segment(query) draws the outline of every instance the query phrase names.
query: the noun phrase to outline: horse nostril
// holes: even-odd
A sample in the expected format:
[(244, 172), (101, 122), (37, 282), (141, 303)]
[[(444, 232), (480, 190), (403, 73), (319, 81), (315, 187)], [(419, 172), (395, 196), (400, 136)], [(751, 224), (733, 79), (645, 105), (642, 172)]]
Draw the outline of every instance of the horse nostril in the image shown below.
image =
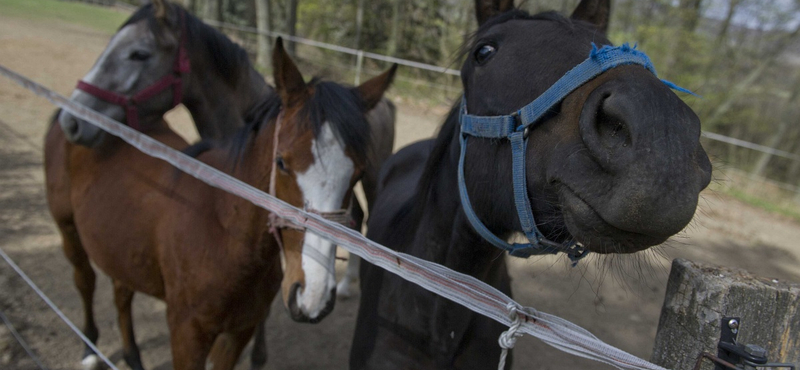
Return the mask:
[(621, 146), (626, 148), (630, 143), (630, 134), (627, 126), (624, 120), (609, 113), (601, 109), (597, 114), (595, 126), (601, 143), (607, 148), (610, 149), (616, 148)]
[(301, 311), (299, 305), (297, 301), (297, 297), (298, 293), (301, 288), (301, 284), (298, 282), (296, 282), (291, 286), (288, 298), (287, 307), (289, 311), (290, 316), (294, 321), (299, 322), (308, 322), (309, 318)]
[(613, 105), (613, 99), (609, 99), (610, 95), (600, 101), (595, 119), (595, 129), (601, 144), (608, 149), (616, 149), (620, 147), (628, 147), (631, 143), (631, 135), (627, 124), (617, 111)]
[(73, 118), (69, 118), (67, 122), (66, 129), (66, 133), (71, 136), (73, 137), (77, 136), (77, 135), (79, 131), (79, 126), (77, 120)]

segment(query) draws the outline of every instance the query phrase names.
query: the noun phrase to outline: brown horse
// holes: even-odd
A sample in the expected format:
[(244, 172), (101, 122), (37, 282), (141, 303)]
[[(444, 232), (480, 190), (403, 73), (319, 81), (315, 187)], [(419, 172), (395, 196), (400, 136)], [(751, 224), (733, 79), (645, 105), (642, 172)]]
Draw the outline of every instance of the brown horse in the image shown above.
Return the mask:
[[(189, 68), (181, 73), (181, 83), (173, 88), (173, 94), (180, 97), (180, 101), (190, 112), (201, 138), (217, 140), (228, 138), (258, 110), (260, 104), (275, 94), (274, 90), (252, 66), (245, 50), (232, 42), (223, 34), (205, 24), (178, 5), (162, 0), (156, 0), (137, 10), (121, 27), (83, 81), (94, 86), (126, 96), (155, 84), (160, 76), (168, 76), (180, 53), (184, 52), (189, 61)], [(375, 201), (378, 172), (382, 164), (392, 153), (395, 131), (395, 106), (384, 97), (366, 116), (374, 136), (367, 154), (367, 164), (361, 181), (366, 195), (367, 207)], [(70, 142), (88, 146), (95, 146), (99, 131), (95, 126), (71, 124), (67, 122), (64, 130), (50, 130), (48, 141), (61, 142), (65, 136)], [(347, 273), (338, 290), (345, 296), (351, 296), (353, 282), (357, 279), (357, 258), (352, 258)], [(104, 107), (104, 114), (123, 122), (127, 119), (123, 106), (110, 104)], [(352, 212), (359, 231), (364, 214), (355, 202)], [(66, 194), (67, 186), (59, 176), (50, 187), (63, 190), (59, 194)], [(80, 88), (73, 95), (73, 99), (96, 98)], [(54, 153), (54, 162), (58, 162), (64, 155)], [(151, 113), (160, 117), (164, 112), (137, 112), (143, 114)], [(56, 196), (63, 201), (67, 196)]]
[[(241, 199), (207, 185), (191, 177), (178, 175), (175, 169), (100, 131), (92, 148), (63, 142), (56, 146), (48, 139), (45, 152), (64, 147), (65, 161), (46, 165), (47, 176), (67, 175), (69, 200), (58, 205), (71, 205), (71, 220), (57, 220), (63, 239), (65, 253), (75, 268), (75, 281), (83, 299), (86, 323), (84, 332), (93, 342), (98, 338), (92, 310), (95, 275), (90, 260), (112, 278), (126, 362), (134, 369), (142, 369), (132, 327), (131, 302), (135, 290), (165, 300), (175, 369), (203, 369), (209, 352), (215, 369), (231, 369), (258, 324), (267, 316), (270, 302), (279, 289), (289, 313), (298, 321), (318, 321), (332, 309), (335, 281), (328, 262), (335, 246), (313, 234), (297, 230), (284, 230), (278, 240), (269, 231), (269, 213)], [(350, 204), (353, 186), (365, 167), (370, 132), (364, 114), (378, 103), (392, 79), (396, 67), (354, 89), (315, 79), (307, 84), (278, 39), (273, 57), (278, 95), (260, 105), (256, 118), (223, 146), (202, 143), (187, 150), (201, 160), (265, 191), (272, 187), (277, 196), (294, 205), (322, 212), (337, 210)], [(142, 132), (176, 149), (187, 145), (160, 117), (171, 102), (167, 97), (147, 102), (138, 107)], [(78, 126), (81, 132), (89, 124), (63, 112), (58, 123)], [(107, 109), (108, 102), (84, 97), (81, 102), (101, 112)], [(90, 366), (97, 362), (96, 356), (88, 351), (83, 364)]]
[[(91, 93), (80, 88), (73, 93), (73, 99), (89, 104), (99, 96), (132, 95), (155, 84), (166, 76), (174, 74), (181, 78), (181, 83), (169, 89), (190, 112), (201, 138), (208, 140), (219, 140), (230, 137), (250, 119), (264, 109), (264, 104), (277, 102), (274, 90), (252, 66), (245, 51), (217, 30), (208, 26), (181, 7), (163, 0), (155, 0), (150, 4), (140, 7), (120, 28), (82, 83), (98, 87)], [(45, 143), (50, 149), (45, 153), (47, 192), (51, 213), (62, 230), (71, 230), (74, 224), (73, 208), (70, 201), (70, 183), (64, 164), (69, 142), (92, 147), (98, 144), (100, 130), (92, 125), (78, 125), (76, 120), (66, 120), (60, 125), (51, 125)], [(366, 116), (373, 136), (367, 151), (367, 163), (361, 179), (369, 206), (374, 200), (378, 170), (392, 152), (394, 137), (395, 107), (388, 99), (383, 98)], [(267, 361), (264, 328), (262, 324), (258, 330), (253, 352), (253, 368), (259, 368)], [(147, 105), (144, 109), (137, 109), (137, 116), (144, 120), (152, 120), (162, 116), (172, 106), (165, 103), (157, 109), (148, 101), (141, 101), (138, 106)], [(351, 258), (346, 278), (338, 285), (343, 296), (350, 296), (352, 281), (357, 278), (357, 259)], [(109, 104), (98, 107), (104, 113), (122, 122), (128, 121), (127, 113), (121, 105)], [(351, 212), (359, 230), (363, 217), (361, 209), (355, 201)], [(169, 70), (179, 62), (181, 52), (189, 62), (185, 71)], [(165, 94), (150, 99), (168, 99)], [(91, 307), (87, 307), (87, 315), (91, 315)], [(110, 93), (96, 93), (104, 89)]]

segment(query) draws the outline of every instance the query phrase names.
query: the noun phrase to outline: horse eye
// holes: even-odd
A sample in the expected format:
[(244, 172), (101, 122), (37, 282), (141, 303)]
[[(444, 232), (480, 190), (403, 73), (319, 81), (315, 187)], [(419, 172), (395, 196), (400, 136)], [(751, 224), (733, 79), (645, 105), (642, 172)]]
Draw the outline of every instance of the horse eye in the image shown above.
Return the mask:
[(151, 54), (148, 52), (139, 50), (135, 50), (137, 51), (133, 51), (129, 56), (129, 59), (135, 61), (145, 61), (151, 57)]
[(482, 65), (496, 53), (497, 49), (493, 46), (489, 44), (484, 44), (477, 49), (474, 54), (475, 61), (480, 65)]
[(285, 161), (284, 161), (283, 157), (279, 156), (275, 159), (276, 164), (281, 171), (286, 172), (288, 171), (286, 165)]

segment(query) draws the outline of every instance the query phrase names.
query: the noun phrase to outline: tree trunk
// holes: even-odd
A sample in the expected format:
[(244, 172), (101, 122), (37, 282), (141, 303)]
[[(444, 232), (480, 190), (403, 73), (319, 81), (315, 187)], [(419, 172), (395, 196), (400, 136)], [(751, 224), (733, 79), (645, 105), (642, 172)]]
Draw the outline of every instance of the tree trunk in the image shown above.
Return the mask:
[(716, 37), (715, 44), (718, 48), (720, 46), (727, 36), (731, 21), (736, 12), (736, 8), (737, 9), (742, 0), (729, 0), (729, 7), (726, 16), (718, 33)]
[[(673, 261), (658, 327), (651, 361), (661, 366), (675, 370), (688, 370), (693, 368), (697, 357), (702, 351), (716, 355), (720, 335), (722, 316), (740, 317), (737, 343), (758, 345), (767, 349), (767, 357), (772, 362), (783, 362), (796, 361), (800, 356), (800, 285), (756, 277), (744, 271), (699, 264), (684, 259), (677, 259)], [(714, 368), (707, 360), (702, 368), (706, 370)]]
[(386, 53), (390, 56), (396, 56), (398, 43), (400, 21), (400, 17), (401, 5), (404, 0), (393, 0), (392, 7), (392, 20), (390, 34), (389, 39), (387, 43), (387, 49)]
[(625, 5), (621, 6), (617, 5), (622, 10), (621, 22), (621, 29), (626, 33), (631, 31), (634, 16), (635, 0), (626, 0)]
[(259, 33), (257, 47), (257, 64), (263, 68), (266, 68), (269, 64), (272, 46), (270, 37), (267, 33), (271, 32), (271, 18), (270, 20), (271, 7), (270, 0), (255, 0), (256, 16), (257, 29)]
[(760, 58), (760, 64), (753, 68), (750, 73), (733, 86), (727, 89), (729, 92), (725, 98), (714, 110), (704, 122), (706, 126), (714, 126), (730, 109), (735, 101), (737, 101), (761, 76), (778, 58), (788, 45), (794, 41), (800, 34), (800, 25), (798, 25), (793, 32), (785, 36), (778, 41), (773, 49), (762, 54)]
[[(658, 8), (660, 7), (663, 0), (650, 0), (646, 6), (643, 14), (640, 21), (637, 22), (637, 24), (644, 25), (654, 25), (658, 24), (661, 26), (665, 25), (663, 19), (666, 19), (670, 17), (661, 16), (662, 20), (657, 20), (656, 17)], [(648, 33), (647, 32), (643, 33), (637, 33), (638, 43), (642, 49), (646, 49), (644, 47), (648, 39)]]
[(197, 4), (196, 6), (197, 0), (185, 0), (184, 3), (185, 8), (191, 13), (196, 14), (197, 12)]
[(357, 6), (356, 19), (356, 24), (354, 48), (357, 49), (361, 49), (361, 39), (363, 23), (364, 4), (364, 0), (358, 0)]
[(222, 13), (223, 9), (223, 5), (222, 0), (205, 0), (204, 17), (206, 19), (221, 22), (223, 21)]
[(699, 23), (701, 6), (703, 0), (680, 0), (679, 7), (680, 12), (681, 26), (684, 31), (688, 33), (694, 33)]
[[(289, 2), (287, 7), (286, 26), (286, 32), (288, 35), (294, 37), (296, 35), (297, 12), (299, 0), (288, 0)], [(287, 51), (292, 57), (296, 57), (296, 44), (290, 40), (287, 40)]]
[[(796, 121), (794, 115), (790, 113), (792, 111), (791, 107), (795, 105), (800, 95), (800, 81), (798, 81), (794, 84), (794, 88), (783, 107), (782, 111), (785, 113), (781, 115), (778, 126), (769, 139), (764, 145), (771, 148), (776, 148), (785, 137), (791, 125), (791, 123)], [(767, 166), (774, 155), (770, 153), (761, 153), (759, 158), (756, 163), (753, 170), (753, 174), (757, 176), (764, 177)]]
[[(776, 148), (783, 138), (789, 127), (789, 120), (785, 119), (781, 119), (778, 123), (778, 127), (773, 133), (764, 145), (771, 148)], [(767, 167), (774, 154), (765, 152), (761, 152), (753, 170), (752, 174), (761, 177), (765, 177), (765, 172)]]

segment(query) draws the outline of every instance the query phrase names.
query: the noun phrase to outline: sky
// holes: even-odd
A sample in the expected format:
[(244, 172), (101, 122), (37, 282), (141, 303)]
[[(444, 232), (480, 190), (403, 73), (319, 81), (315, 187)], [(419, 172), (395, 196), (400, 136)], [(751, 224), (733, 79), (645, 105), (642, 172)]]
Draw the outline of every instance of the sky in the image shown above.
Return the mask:
[[(733, 23), (739, 26), (744, 26), (755, 29), (761, 27), (769, 30), (779, 26), (788, 29), (795, 29), (800, 21), (800, 12), (797, 11), (795, 0), (744, 0), (744, 3), (738, 8), (733, 20)], [(727, 15), (729, 0), (706, 0), (708, 3), (705, 8), (705, 16), (709, 18), (722, 20)]]

